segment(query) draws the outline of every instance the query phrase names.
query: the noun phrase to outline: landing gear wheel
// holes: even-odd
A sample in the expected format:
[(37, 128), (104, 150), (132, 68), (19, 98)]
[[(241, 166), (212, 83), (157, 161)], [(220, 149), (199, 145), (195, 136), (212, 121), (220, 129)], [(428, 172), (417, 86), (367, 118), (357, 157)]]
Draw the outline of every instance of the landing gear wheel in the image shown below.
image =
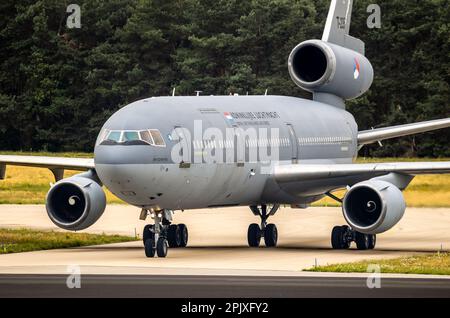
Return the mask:
[(375, 248), (376, 244), (376, 236), (374, 233), (373, 235), (369, 235), (369, 240), (368, 249), (370, 249), (371, 250)]
[(348, 249), (350, 246), (350, 242), (347, 237), (348, 227), (346, 226), (335, 226), (332, 231), (331, 240), (333, 250), (334, 249)]
[(150, 224), (149, 224), (145, 226), (143, 230), (143, 235), (142, 235), (144, 246), (147, 239), (152, 239), (153, 241), (155, 237), (154, 232), (154, 226)]
[(261, 238), (261, 230), (259, 225), (257, 224), (250, 224), (249, 228), (248, 229), (248, 236), (247, 234), (248, 241), (248, 245), (251, 247), (259, 247)]
[(188, 243), (188, 230), (186, 225), (184, 224), (179, 224), (178, 227), (179, 232), (180, 236), (180, 242), (179, 247), (186, 247)]
[(150, 238), (146, 240), (144, 244), (145, 249), (145, 253), (146, 257), (147, 257), (151, 258), (155, 256), (155, 254), (154, 241)]
[(168, 242), (164, 237), (160, 237), (158, 240), (156, 248), (156, 250), (158, 257), (164, 258), (167, 256), (168, 250)]
[(167, 236), (169, 247), (174, 248), (180, 247), (181, 242), (180, 229), (178, 225), (173, 224), (169, 226), (168, 231), (168, 238)]
[(265, 227), (264, 234), (264, 238), (266, 247), (276, 247), (278, 238), (278, 233), (277, 228), (275, 224), (269, 224)]
[(356, 232), (355, 235), (355, 240), (357, 247), (358, 250), (368, 250), (369, 248), (369, 235), (358, 232)]

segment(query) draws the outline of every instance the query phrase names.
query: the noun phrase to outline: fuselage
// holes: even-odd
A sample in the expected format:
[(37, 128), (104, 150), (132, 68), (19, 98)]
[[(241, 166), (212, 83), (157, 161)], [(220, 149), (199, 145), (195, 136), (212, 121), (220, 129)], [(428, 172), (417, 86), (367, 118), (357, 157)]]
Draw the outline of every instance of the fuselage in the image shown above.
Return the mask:
[[(275, 96), (203, 96), (199, 97), (167, 97), (149, 98), (135, 102), (119, 110), (104, 124), (95, 147), (95, 162), (97, 174), (105, 186), (118, 197), (133, 205), (150, 209), (185, 209), (269, 203), (294, 204), (300, 205), (310, 203), (320, 198), (328, 190), (300, 182), (280, 186), (270, 177), (271, 166), (279, 164), (334, 164), (351, 163), (357, 154), (357, 125), (352, 115), (343, 109), (314, 101), (291, 97)], [(152, 140), (147, 144), (141, 140)]]

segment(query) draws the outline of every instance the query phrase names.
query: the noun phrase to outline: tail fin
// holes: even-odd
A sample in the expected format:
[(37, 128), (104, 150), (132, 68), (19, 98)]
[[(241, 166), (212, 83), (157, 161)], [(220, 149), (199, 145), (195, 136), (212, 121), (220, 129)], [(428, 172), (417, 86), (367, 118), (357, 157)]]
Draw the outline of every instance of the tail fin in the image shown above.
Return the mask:
[(364, 42), (349, 35), (352, 11), (353, 4), (353, 0), (332, 0), (329, 11), (324, 31), (322, 39), (323, 41), (336, 44), (358, 52), (363, 55), (365, 54), (365, 47)]

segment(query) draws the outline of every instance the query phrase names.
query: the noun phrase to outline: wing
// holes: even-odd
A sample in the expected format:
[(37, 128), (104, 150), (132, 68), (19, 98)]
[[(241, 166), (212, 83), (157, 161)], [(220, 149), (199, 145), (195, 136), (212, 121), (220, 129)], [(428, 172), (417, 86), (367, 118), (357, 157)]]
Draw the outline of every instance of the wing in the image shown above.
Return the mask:
[(383, 163), (361, 164), (345, 164), (323, 165), (307, 165), (297, 164), (274, 166), (273, 175), (276, 180), (281, 183), (285, 182), (306, 181), (325, 179), (342, 178), (354, 177), (359, 180), (359, 177), (370, 178), (386, 175), (391, 173), (395, 173), (412, 176), (424, 174), (441, 174), (450, 173), (450, 162), (398, 162), (396, 163)]
[(0, 155), (0, 180), (5, 179), (6, 166), (10, 165), (17, 166), (38, 167), (50, 169), (54, 175), (57, 181), (62, 178), (64, 170), (86, 171), (95, 168), (94, 159), (86, 158), (51, 157), (35, 156), (26, 156), (4, 155)]
[(311, 195), (316, 195), (325, 194), (340, 189), (357, 184), (357, 183), (375, 178), (383, 180), (392, 183), (403, 191), (407, 187), (416, 175), (427, 174), (443, 174), (450, 173), (450, 162), (399, 162), (397, 163), (348, 164), (326, 164), (322, 165), (296, 164), (274, 166), (272, 169), (272, 176), (281, 188), (297, 191), (302, 191)]
[(447, 119), (442, 119), (422, 122), (410, 124), (395, 126), (384, 128), (362, 131), (358, 133), (358, 144), (361, 146), (388, 139), (410, 135), (421, 133), (429, 131), (450, 127), (450, 118), (445, 118)]

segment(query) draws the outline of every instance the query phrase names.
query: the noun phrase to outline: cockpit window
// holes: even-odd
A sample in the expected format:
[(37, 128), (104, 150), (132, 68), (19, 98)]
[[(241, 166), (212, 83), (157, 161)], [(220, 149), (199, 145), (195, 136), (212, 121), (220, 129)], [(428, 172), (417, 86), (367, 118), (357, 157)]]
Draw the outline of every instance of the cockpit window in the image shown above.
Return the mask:
[(106, 139), (107, 135), (108, 136), (110, 132), (108, 129), (105, 129), (101, 131), (100, 136), (98, 140), (98, 142), (101, 142)]
[(154, 145), (159, 146), (165, 146), (165, 143), (163, 138), (159, 130), (151, 129), (150, 132), (152, 137), (154, 141)]
[(166, 147), (165, 142), (159, 130), (155, 129), (151, 129), (149, 130), (127, 130), (123, 131), (117, 130), (106, 130), (106, 132), (102, 133), (101, 138), (100, 145), (148, 145), (162, 147)]
[(136, 131), (126, 131), (123, 133), (122, 142), (135, 141), (140, 140), (139, 133)]
[(119, 131), (111, 131), (108, 136), (106, 140), (115, 142), (119, 142), (121, 138), (121, 132)]
[(153, 144), (153, 140), (151, 136), (149, 131), (141, 131), (140, 134), (141, 140), (142, 140), (150, 144)]

